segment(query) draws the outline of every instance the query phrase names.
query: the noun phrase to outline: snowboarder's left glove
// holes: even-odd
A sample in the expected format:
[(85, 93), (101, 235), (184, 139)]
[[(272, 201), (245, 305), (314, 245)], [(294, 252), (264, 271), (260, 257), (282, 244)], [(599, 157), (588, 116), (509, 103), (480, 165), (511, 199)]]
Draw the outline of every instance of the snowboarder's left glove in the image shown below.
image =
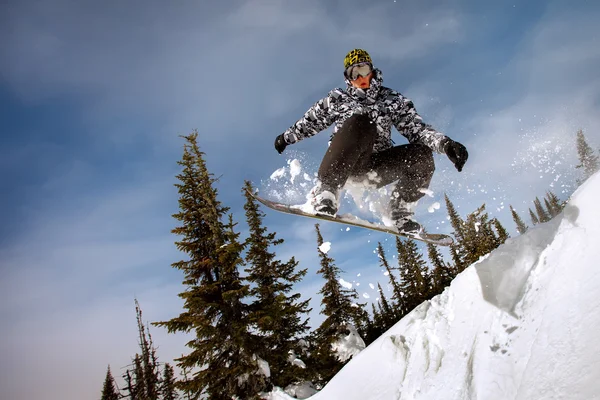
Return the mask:
[(453, 163), (460, 173), (468, 158), (468, 152), (465, 146), (458, 142), (454, 141), (448, 138), (444, 146), (444, 153), (448, 156), (449, 160)]
[(280, 154), (284, 151), (287, 146), (287, 144), (284, 138), (284, 134), (281, 134), (276, 137), (274, 145), (279, 154)]

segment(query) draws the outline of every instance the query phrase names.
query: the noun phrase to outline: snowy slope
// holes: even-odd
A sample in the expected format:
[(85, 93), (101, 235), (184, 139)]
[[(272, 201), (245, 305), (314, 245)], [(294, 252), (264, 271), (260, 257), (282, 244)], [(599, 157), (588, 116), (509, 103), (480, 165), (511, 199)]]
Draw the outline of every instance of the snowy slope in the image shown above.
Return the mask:
[(485, 400), (580, 399), (600, 399), (600, 214), (600, 174), (595, 174), (576, 192), (562, 214), (550, 222), (530, 229), (526, 234), (511, 240), (463, 272), (444, 293), (418, 307), (347, 364), (327, 386), (310, 400), (355, 399), (481, 399)]

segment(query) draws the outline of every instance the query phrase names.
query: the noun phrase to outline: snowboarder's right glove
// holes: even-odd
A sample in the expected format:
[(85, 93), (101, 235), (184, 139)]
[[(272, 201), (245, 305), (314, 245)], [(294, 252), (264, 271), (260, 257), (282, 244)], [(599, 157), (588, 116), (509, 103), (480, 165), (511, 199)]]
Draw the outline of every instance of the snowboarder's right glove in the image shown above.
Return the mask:
[(461, 172), (463, 167), (466, 162), (468, 158), (468, 152), (465, 146), (458, 142), (454, 141), (448, 138), (444, 146), (444, 153), (448, 156), (449, 160), (453, 163), (458, 171)]
[(287, 144), (284, 138), (284, 134), (281, 134), (276, 137), (274, 145), (279, 154), (280, 154), (284, 151), (287, 146)]

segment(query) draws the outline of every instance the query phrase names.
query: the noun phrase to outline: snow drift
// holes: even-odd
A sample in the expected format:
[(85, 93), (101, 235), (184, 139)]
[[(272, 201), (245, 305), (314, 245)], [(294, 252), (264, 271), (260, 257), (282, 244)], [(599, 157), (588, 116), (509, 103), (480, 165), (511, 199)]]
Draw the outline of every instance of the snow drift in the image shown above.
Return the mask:
[(579, 399), (600, 399), (600, 338), (596, 337), (600, 324), (600, 206), (600, 175), (596, 174), (578, 189), (561, 215), (549, 222), (532, 228), (525, 234), (510, 240), (460, 274), (442, 294), (419, 306), (353, 359), (311, 400), (354, 399), (482, 399), (486, 400)]

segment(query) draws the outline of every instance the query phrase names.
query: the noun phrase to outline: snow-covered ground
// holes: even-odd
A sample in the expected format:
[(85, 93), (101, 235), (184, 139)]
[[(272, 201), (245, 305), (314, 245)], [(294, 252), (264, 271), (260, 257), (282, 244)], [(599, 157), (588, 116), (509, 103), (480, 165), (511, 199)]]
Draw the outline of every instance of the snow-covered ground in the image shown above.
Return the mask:
[[(311, 400), (354, 399), (460, 399), (511, 400), (556, 399), (581, 400), (600, 399), (600, 231), (600, 174), (596, 174), (578, 189), (561, 215), (548, 223), (531, 228), (526, 234), (514, 238), (460, 274), (442, 294), (419, 306), (363, 351), (357, 355)], [(270, 399), (291, 399), (279, 390), (271, 394)]]

